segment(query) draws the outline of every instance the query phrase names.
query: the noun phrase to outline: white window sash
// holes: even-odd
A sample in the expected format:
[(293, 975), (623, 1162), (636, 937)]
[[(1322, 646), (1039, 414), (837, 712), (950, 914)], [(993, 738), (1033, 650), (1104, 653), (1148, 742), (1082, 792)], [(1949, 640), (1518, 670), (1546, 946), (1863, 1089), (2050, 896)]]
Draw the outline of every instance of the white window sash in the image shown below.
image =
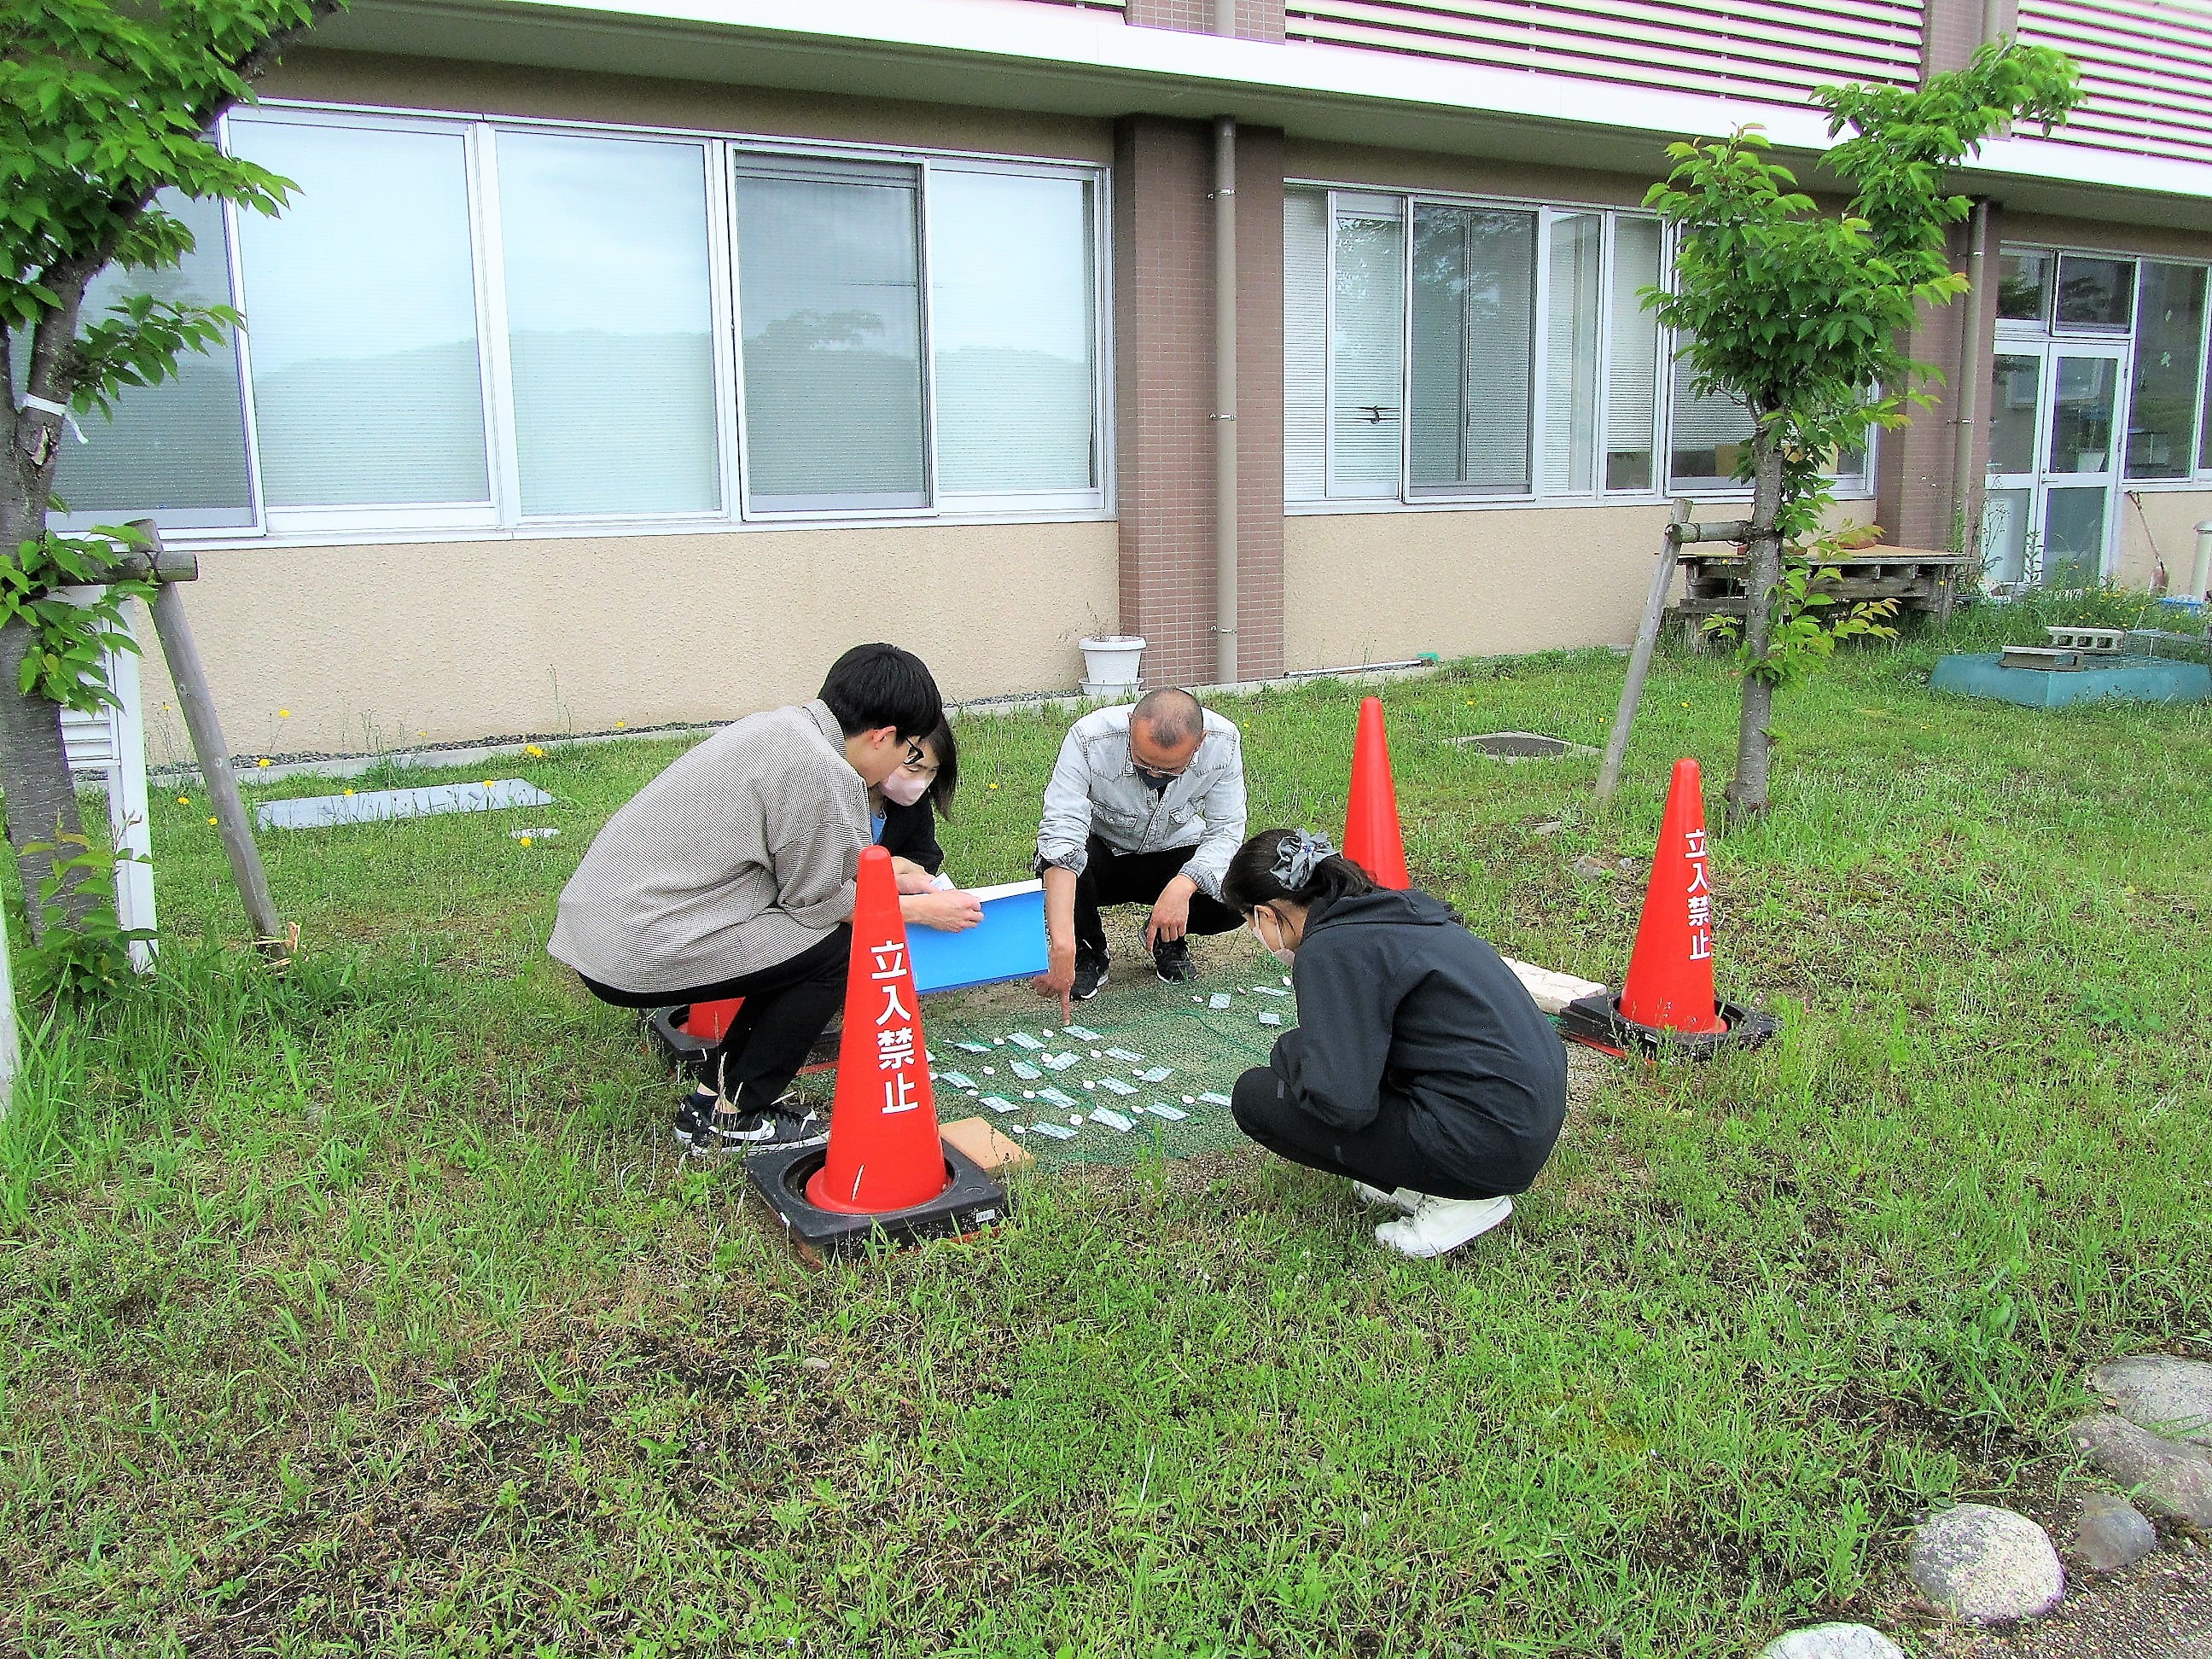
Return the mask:
[[(354, 535), (370, 539), (673, 531), (994, 519), (1054, 520), (1103, 517), (1113, 511), (1115, 465), (1110, 283), (1111, 205), (1106, 170), (1094, 162), (798, 140), (711, 131), (360, 106), (331, 106), (270, 99), (218, 125), (227, 147), (232, 118), (344, 128), (439, 131), (459, 135), (464, 143), (490, 501), (480, 504), (409, 504), (270, 509), (264, 492), (249, 336), (241, 330), (238, 344), (249, 485), (258, 516), (252, 526), (163, 526), (197, 543), (264, 539), (318, 544)], [(661, 140), (703, 145), (710, 293), (711, 354), (720, 506), (712, 510), (535, 514), (522, 512), (498, 190), (497, 135), (507, 131), (548, 131), (631, 142)], [(738, 165), (748, 155), (890, 163), (915, 170), (926, 497), (922, 506), (869, 507), (840, 496), (782, 498), (774, 508), (752, 505), (744, 441), (743, 345), (733, 199)], [(1091, 349), (1092, 484), (1079, 490), (951, 491), (937, 486), (935, 364), (929, 274), (928, 176), (939, 169), (1081, 179), (1088, 189), (1091, 221), (1087, 248)], [(237, 245), (237, 209), (226, 206), (224, 222), (232, 305), (246, 310), (246, 283)]]

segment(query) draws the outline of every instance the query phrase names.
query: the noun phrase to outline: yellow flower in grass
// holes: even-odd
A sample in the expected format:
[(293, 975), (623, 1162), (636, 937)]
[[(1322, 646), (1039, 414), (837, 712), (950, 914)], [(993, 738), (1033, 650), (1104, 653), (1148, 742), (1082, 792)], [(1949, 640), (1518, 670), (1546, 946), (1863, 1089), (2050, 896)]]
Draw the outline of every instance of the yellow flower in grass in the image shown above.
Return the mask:
[(217, 817), (214, 816), (210, 816), (206, 821), (210, 826), (217, 824), (218, 821)]
[(351, 796), (355, 794), (356, 791), (351, 787), (347, 787), (343, 790), (343, 794), (346, 796)]
[(181, 795), (176, 798), (177, 804), (182, 806), (188, 806), (191, 804), (190, 796)]
[(533, 845), (533, 838), (526, 834), (517, 837), (519, 845), (525, 848)]
[(525, 746), (524, 752), (526, 756), (535, 758), (543, 758), (546, 752), (544, 749), (533, 744)]
[(257, 759), (257, 767), (265, 769), (272, 763), (268, 757), (260, 757)]

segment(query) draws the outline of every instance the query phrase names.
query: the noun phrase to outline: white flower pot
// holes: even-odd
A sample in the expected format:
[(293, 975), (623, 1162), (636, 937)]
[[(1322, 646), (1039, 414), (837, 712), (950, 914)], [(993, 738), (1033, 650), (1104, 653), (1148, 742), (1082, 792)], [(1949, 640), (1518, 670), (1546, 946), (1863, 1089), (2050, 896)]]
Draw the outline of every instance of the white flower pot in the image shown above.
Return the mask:
[(1085, 691), (1091, 695), (1111, 695), (1121, 690), (1134, 690), (1139, 684), (1141, 658), (1147, 642), (1142, 635), (1114, 635), (1084, 638), (1079, 642), (1085, 661)]

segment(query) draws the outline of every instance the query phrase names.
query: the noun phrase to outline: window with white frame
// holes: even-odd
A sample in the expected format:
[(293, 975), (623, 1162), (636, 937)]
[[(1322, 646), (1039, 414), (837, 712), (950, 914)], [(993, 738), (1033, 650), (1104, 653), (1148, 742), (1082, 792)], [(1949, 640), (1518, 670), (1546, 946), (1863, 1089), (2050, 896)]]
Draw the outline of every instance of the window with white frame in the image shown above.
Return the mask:
[(2212, 479), (2212, 352), (2208, 352), (2207, 331), (2212, 325), (2212, 269), (2202, 263), (2138, 258), (2104, 252), (2008, 246), (2001, 251), (1997, 309), (2000, 336), (2022, 344), (2046, 337), (2061, 351), (2066, 340), (2082, 337), (2118, 338), (2130, 345), (2124, 453), (2124, 476), (2131, 483), (2203, 483)]
[(314, 534), (529, 530), (947, 514), (1081, 514), (1105, 508), (1101, 169), (1079, 164), (796, 146), (702, 135), (264, 106), (227, 123), (228, 144), (299, 186), (277, 219), (180, 204), (199, 245), (180, 271), (104, 277), (94, 303), (149, 290), (237, 302), (247, 325), (231, 350), (185, 362), (175, 383), (131, 391), (64, 460), (62, 495), (79, 521), (155, 514), (167, 527)]
[(1393, 192), (1291, 187), (1285, 200), (1285, 486), (1290, 502), (1506, 500), (1650, 493), (1655, 481), (1661, 334), (1638, 296), (1659, 277), (1659, 226), (1646, 215), (1489, 204)]

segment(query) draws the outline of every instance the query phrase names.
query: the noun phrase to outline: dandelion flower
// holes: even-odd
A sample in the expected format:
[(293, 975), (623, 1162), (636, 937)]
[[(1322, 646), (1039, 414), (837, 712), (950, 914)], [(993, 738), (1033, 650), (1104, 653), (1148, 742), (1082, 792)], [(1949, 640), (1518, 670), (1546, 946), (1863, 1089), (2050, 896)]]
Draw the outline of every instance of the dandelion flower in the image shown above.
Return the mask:
[(543, 757), (546, 751), (540, 746), (534, 744), (526, 745), (524, 752), (527, 756), (533, 757)]
[(190, 796), (181, 795), (176, 798), (177, 804), (182, 806), (188, 806), (191, 804)]
[(276, 711), (279, 718), (290, 718), (290, 710), (281, 708)]
[(351, 796), (355, 794), (356, 791), (351, 787), (347, 787), (343, 791), (343, 794), (346, 796)]
[(625, 728), (627, 724), (626, 720), (618, 720), (614, 722), (615, 729), (622, 729)]
[(495, 787), (495, 780), (483, 780), (483, 786), (488, 789)]
[(526, 848), (532, 845), (532, 837), (527, 835), (517, 837), (518, 844), (522, 847)]
[(267, 768), (272, 763), (268, 757), (258, 757), (257, 761), (257, 767), (264, 769)]
[(988, 785), (988, 788), (994, 791), (998, 790), (1000, 787), (997, 782), (994, 782)]
[(214, 825), (217, 824), (218, 821), (217, 817), (214, 816), (210, 816), (206, 822), (210, 825)]

